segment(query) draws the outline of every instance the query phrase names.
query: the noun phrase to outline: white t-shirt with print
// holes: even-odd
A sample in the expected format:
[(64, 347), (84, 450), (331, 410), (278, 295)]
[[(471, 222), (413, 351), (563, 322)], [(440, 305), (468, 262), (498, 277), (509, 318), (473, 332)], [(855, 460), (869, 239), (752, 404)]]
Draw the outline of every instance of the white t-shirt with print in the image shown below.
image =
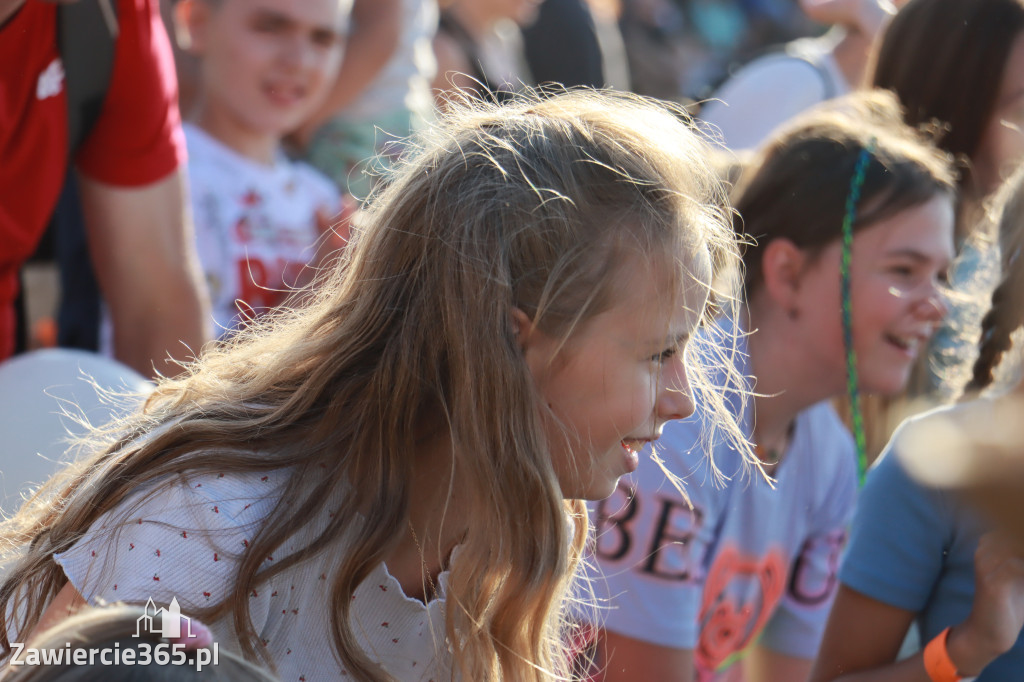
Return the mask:
[[(693, 504), (692, 509), (646, 452), (641, 453), (638, 470), (622, 480), (613, 496), (591, 507), (597, 540), (591, 581), (602, 607), (593, 619), (608, 630), (660, 646), (693, 650), (698, 681), (716, 680), (755, 641), (782, 654), (807, 659), (814, 658), (837, 584), (838, 560), (856, 500), (856, 461), (852, 439), (829, 403), (820, 403), (798, 413), (790, 446), (776, 470), (774, 490), (757, 474), (743, 477), (744, 465), (739, 453), (718, 438), (712, 454), (719, 469), (732, 479), (722, 487), (713, 484), (704, 434), (712, 415), (699, 409), (692, 418), (668, 423), (656, 448), (669, 470), (682, 477)], [(749, 413), (739, 419), (750, 433)]]
[[(157, 607), (167, 607), (175, 597), (185, 616), (224, 597), (233, 585), (241, 556), (249, 549), (249, 540), (280, 499), (286, 472), (207, 475), (165, 482), (153, 497), (136, 496), (100, 518), (70, 550), (55, 556), (70, 581), (90, 604), (122, 602), (144, 604), (151, 598)], [(323, 682), (352, 679), (334, 656), (329, 624), (330, 578), (344, 553), (344, 547), (327, 548), (313, 559), (290, 568), (254, 590), (250, 597), (251, 621), (283, 682)], [(380, 563), (354, 593), (350, 623), (357, 640), (370, 657), (398, 680), (450, 680), (450, 655), (444, 633), (444, 596), (447, 573), (441, 575), (438, 587), (440, 597), (425, 604), (405, 596), (398, 581)], [(220, 646), (238, 651), (238, 640), (229, 616), (208, 624)], [(324, 527), (331, 513), (329, 504), (302, 537), (307, 540)], [(299, 547), (294, 537), (265, 562), (279, 561)]]
[(280, 154), (272, 166), (262, 165), (235, 152), (194, 125), (184, 124), (189, 158), (188, 167), (197, 246), (201, 265), (210, 288), (214, 320), (219, 334), (235, 328), (239, 321), (238, 301), (258, 312), (281, 304), (298, 284), (310, 275), (303, 270), (315, 257), (318, 236), (317, 211), (331, 218), (341, 212), (341, 202), (337, 189), (327, 178), (306, 164), (292, 161)]

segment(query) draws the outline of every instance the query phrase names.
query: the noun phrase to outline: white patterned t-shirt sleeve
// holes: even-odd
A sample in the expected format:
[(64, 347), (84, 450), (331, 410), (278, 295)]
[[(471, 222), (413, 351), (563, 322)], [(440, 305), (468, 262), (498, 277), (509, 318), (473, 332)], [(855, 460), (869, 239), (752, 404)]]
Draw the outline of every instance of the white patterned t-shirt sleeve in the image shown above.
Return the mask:
[[(72, 548), (54, 557), (78, 592), (91, 604), (122, 602), (143, 604), (151, 598), (157, 606), (167, 606), (175, 597), (185, 613), (213, 605), (228, 597), (235, 580), (239, 559), (249, 546), (249, 539), (276, 502), (278, 479), (267, 475), (213, 475), (165, 480), (155, 492), (133, 495), (127, 502), (102, 516)], [(258, 632), (265, 621), (269, 607), (266, 597), (254, 596), (250, 603), (251, 617)]]

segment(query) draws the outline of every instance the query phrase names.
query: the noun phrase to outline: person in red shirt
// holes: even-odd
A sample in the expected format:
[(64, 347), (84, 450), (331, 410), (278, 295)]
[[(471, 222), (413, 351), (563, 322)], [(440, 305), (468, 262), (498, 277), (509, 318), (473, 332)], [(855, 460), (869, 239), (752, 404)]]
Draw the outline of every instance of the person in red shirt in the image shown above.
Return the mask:
[[(168, 355), (182, 360), (195, 353), (210, 336), (207, 294), (197, 266), (188, 211), (184, 142), (176, 100), (176, 82), (169, 42), (160, 17), (157, 0), (116, 0), (118, 28), (113, 68), (103, 111), (90, 134), (74, 155), (93, 265), (113, 322), (115, 356), (143, 374), (174, 373), (175, 368), (165, 363)], [(33, 252), (46, 227), (66, 175), (68, 154), (67, 105), (63, 67), (58, 48), (56, 2), (44, 0), (0, 0), (0, 362), (14, 351), (14, 302), (18, 289), (18, 268)]]

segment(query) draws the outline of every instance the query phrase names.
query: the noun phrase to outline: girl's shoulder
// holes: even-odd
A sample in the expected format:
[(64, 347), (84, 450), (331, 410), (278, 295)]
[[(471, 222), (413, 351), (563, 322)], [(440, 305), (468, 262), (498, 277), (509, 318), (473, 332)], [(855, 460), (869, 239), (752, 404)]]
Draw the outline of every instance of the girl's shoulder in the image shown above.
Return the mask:
[(90, 532), (111, 530), (133, 524), (156, 523), (182, 529), (226, 531), (230, 529), (240, 532), (263, 521), (277, 505), (288, 477), (286, 470), (275, 470), (266, 472), (252, 471), (236, 472), (208, 472), (186, 471), (177, 475), (157, 480), (134, 492), (121, 503), (108, 511), (93, 524)]
[(964, 489), (1014, 474), (1020, 470), (1019, 444), (1024, 436), (1024, 428), (1020, 419), (1022, 403), (1018, 392), (988, 394), (976, 399), (932, 410), (904, 422), (894, 435), (889, 447), (898, 458), (898, 464), (917, 484), (941, 491)]
[(243, 520), (248, 517), (264, 515), (274, 507), (280, 499), (283, 489), (289, 478), (289, 471), (278, 469), (265, 471), (205, 472), (185, 472), (176, 490), (193, 505), (212, 504), (217, 505), (217, 512), (233, 519)]

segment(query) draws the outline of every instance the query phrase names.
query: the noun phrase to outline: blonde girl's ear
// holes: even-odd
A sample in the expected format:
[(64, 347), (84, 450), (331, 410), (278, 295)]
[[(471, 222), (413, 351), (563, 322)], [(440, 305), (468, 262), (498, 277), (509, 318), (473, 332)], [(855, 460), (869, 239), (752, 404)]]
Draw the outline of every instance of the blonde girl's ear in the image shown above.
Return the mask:
[(202, 55), (208, 40), (207, 29), (211, 14), (214, 10), (206, 0), (180, 0), (174, 6), (174, 36), (179, 48), (198, 56)]
[(791, 314), (797, 312), (797, 302), (802, 276), (808, 263), (808, 254), (787, 238), (776, 238), (767, 243), (763, 249), (762, 264), (763, 290), (781, 308)]
[(533, 324), (528, 315), (523, 311), (517, 307), (513, 307), (512, 312), (512, 324), (513, 332), (516, 342), (520, 349), (524, 354), (533, 331)]
[(533, 321), (524, 311), (517, 307), (512, 308), (512, 318), (513, 332), (516, 343), (531, 374), (536, 381), (543, 382), (557, 353), (560, 344), (542, 331), (537, 329)]

